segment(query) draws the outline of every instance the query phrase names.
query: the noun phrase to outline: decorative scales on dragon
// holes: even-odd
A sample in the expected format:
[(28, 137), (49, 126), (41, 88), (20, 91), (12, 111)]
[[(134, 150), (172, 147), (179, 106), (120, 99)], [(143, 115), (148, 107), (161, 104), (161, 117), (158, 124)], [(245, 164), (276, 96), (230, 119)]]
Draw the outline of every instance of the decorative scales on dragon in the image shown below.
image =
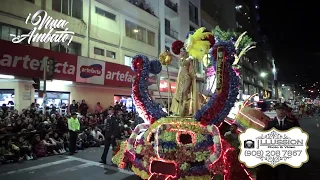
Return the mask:
[[(137, 74), (132, 86), (132, 95), (137, 111), (146, 122), (137, 126), (128, 140), (121, 143), (120, 149), (111, 160), (122, 169), (129, 165), (135, 174), (143, 179), (154, 180), (209, 180), (213, 179), (230, 180), (247, 180), (252, 179), (251, 173), (238, 161), (238, 150), (221, 136), (218, 128), (227, 116), (237, 99), (239, 82), (239, 75), (235, 67), (241, 56), (252, 47), (248, 46), (240, 49), (239, 45), (244, 33), (235, 42), (232, 37), (228, 40), (224, 40), (218, 36), (214, 37), (213, 33), (207, 31), (202, 27), (193, 32), (189, 33), (185, 42), (178, 40), (172, 44), (172, 52), (179, 56), (180, 67), (177, 82), (176, 91), (172, 100), (171, 110), (175, 116), (170, 116), (154, 102), (149, 94), (147, 81), (149, 73), (158, 74), (162, 71), (162, 65), (166, 65), (171, 62), (172, 57), (169, 51), (161, 54), (159, 60), (149, 60), (145, 55), (136, 55), (132, 62), (132, 68)], [(208, 99), (201, 102), (196, 87), (195, 61), (202, 62), (207, 65), (211, 63), (215, 73), (215, 91)]]

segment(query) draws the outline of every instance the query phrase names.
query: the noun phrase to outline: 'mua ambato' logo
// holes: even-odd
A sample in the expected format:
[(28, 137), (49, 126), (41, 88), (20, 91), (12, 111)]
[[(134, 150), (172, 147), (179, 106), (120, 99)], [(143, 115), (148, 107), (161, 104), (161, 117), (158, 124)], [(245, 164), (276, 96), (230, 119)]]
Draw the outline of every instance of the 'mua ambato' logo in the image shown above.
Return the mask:
[(102, 65), (98, 64), (92, 64), (94, 65), (86, 66), (81, 66), (80, 69), (80, 77), (83, 78), (89, 78), (95, 76), (101, 76), (102, 72)]

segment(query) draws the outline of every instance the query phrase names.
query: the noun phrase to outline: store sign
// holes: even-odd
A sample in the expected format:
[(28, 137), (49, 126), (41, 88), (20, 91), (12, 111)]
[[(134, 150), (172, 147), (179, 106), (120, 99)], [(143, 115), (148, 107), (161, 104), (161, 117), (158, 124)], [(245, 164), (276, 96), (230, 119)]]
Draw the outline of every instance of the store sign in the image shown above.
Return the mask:
[[(31, 13), (26, 19), (24, 24), (28, 24), (29, 20), (34, 27), (28, 34), (24, 34), (17, 36), (14, 34), (10, 34), (11, 36), (15, 36), (12, 40), (13, 43), (20, 43), (27, 38), (28, 38), (28, 44), (31, 44), (33, 42), (41, 42), (48, 43), (52, 42), (61, 43), (65, 43), (65, 41), (68, 46), (69, 45), (73, 38), (74, 32), (67, 30), (69, 29), (65, 26), (69, 23), (65, 20), (61, 19), (53, 19), (52, 17), (48, 16), (48, 13), (44, 10), (39, 10), (31, 16)], [(43, 29), (48, 30), (48, 33), (39, 33)], [(61, 31), (58, 31), (52, 32), (56, 29), (65, 29)]]
[(69, 54), (51, 51), (46, 49), (39, 48), (31, 46), (18, 44), (13, 44), (12, 42), (0, 40), (0, 74), (4, 74), (16, 76), (20, 77), (39, 78), (43, 77), (43, 60), (53, 58), (57, 61), (54, 77), (56, 79), (70, 81), (75, 81), (76, 70), (77, 66), (77, 56)]
[(104, 71), (106, 63), (105, 62), (89, 58), (79, 56), (78, 59), (77, 67), (77, 71), (76, 82), (87, 83), (95, 84), (104, 85)]
[[(0, 74), (12, 75), (17, 77), (38, 78), (43, 78), (43, 61), (53, 58), (56, 60), (54, 79), (61, 80), (83, 83), (87, 83), (117, 87), (131, 87), (135, 77), (136, 73), (132, 71), (130, 67), (122, 65), (89, 58), (65, 53), (56, 52), (27, 45), (13, 44), (12, 42), (0, 40)], [(151, 76), (149, 80), (150, 85), (156, 83), (156, 78)], [(175, 89), (175, 84), (172, 84), (172, 89)]]
[(132, 71), (130, 67), (118, 64), (106, 62), (105, 69), (105, 75), (104, 84), (108, 86), (127, 87), (131, 87), (135, 77), (135, 73)]
[[(169, 82), (164, 80), (160, 80), (160, 92), (168, 92), (169, 90), (168, 82), (169, 84)], [(171, 93), (172, 92), (174, 93), (176, 89), (176, 82), (170, 82), (171, 89)]]

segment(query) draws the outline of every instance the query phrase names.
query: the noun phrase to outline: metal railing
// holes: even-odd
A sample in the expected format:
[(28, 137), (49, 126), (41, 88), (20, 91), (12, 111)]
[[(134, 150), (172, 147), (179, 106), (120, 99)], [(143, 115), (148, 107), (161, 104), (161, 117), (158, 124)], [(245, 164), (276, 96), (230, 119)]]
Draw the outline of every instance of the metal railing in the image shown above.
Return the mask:
[(165, 0), (165, 5), (169, 8), (178, 13), (178, 4), (176, 3), (174, 3), (169, 0)]
[(166, 27), (165, 30), (165, 34), (175, 39), (178, 39), (178, 32), (169, 28), (170, 27)]

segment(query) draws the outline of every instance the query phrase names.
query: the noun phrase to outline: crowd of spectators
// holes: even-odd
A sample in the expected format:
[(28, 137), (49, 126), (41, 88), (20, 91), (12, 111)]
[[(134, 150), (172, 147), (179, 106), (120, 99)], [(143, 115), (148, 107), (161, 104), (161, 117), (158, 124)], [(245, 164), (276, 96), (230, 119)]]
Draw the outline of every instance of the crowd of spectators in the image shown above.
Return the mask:
[[(42, 157), (54, 155), (63, 154), (69, 151), (68, 119), (71, 112), (75, 112), (79, 114), (78, 119), (81, 125), (81, 129), (77, 141), (77, 150), (82, 150), (91, 147), (98, 147), (104, 143), (104, 124), (108, 115), (108, 111), (102, 109), (102, 108), (99, 102), (94, 113), (87, 112), (88, 108), (83, 100), (79, 106), (74, 100), (70, 106), (68, 114), (60, 114), (54, 111), (43, 113), (34, 102), (20, 113), (16, 110), (10, 109), (3, 105), (0, 109), (0, 164), (22, 162), (26, 160), (33, 160)], [(115, 135), (119, 141), (128, 138), (133, 128), (143, 121), (133, 112), (127, 112), (125, 105), (121, 103), (117, 103), (113, 106), (119, 123), (119, 134)]]

